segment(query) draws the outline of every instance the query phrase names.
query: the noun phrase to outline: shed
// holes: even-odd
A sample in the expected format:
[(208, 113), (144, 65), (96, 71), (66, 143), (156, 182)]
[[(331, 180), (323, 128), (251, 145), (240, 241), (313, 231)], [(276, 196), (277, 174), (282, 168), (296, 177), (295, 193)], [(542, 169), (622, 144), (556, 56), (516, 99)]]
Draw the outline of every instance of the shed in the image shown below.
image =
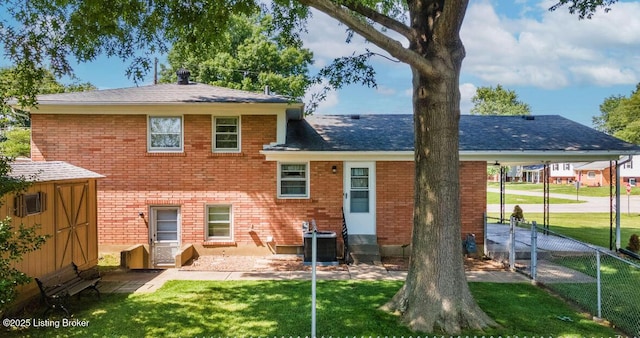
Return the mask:
[[(15, 178), (22, 178), (32, 183), (27, 190), (16, 194), (1, 196), (0, 218), (10, 217), (13, 225), (23, 224), (27, 226), (41, 225), (39, 232), (50, 236), (41, 248), (24, 256), (22, 261), (15, 264), (16, 268), (31, 277), (38, 277), (54, 271), (73, 262), (81, 269), (86, 269), (97, 265), (98, 257), (97, 202), (97, 179), (105, 176), (61, 161), (41, 162), (33, 162), (29, 160), (19, 160), (10, 163), (11, 169), (9, 176)], [(38, 291), (34, 282), (20, 290), (18, 301), (26, 299)]]

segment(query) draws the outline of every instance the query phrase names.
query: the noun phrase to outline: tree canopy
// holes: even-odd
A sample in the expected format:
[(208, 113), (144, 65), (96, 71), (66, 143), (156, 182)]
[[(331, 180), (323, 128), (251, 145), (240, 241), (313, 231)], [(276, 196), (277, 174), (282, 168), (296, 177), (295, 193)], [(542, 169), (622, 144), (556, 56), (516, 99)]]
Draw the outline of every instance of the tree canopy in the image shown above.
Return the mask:
[(640, 82), (634, 91), (627, 97), (620, 95), (613, 95), (605, 99), (600, 106), (601, 115), (593, 117), (593, 123), (596, 129), (614, 136), (631, 143), (640, 144)]
[(299, 44), (279, 37), (271, 15), (255, 14), (251, 16), (232, 14), (229, 21), (229, 30), (223, 33), (218, 42), (202, 53), (196, 53), (183, 42), (172, 47), (168, 55), (169, 67), (162, 67), (160, 82), (174, 82), (176, 78), (175, 72), (182, 67), (188, 69), (196, 82), (249, 91), (261, 91), (268, 87), (270, 91), (296, 99), (301, 99), (312, 83), (308, 68), (312, 63), (313, 53)]
[[(469, 0), (381, 1), (289, 0), (257, 1), (253, 0), (217, 1), (122, 0), (104, 1), (60, 0), (53, 3), (46, 0), (17, 1), (0, 0), (3, 8), (16, 22), (0, 21), (0, 37), (11, 62), (23, 70), (24, 78), (19, 91), (22, 104), (33, 100), (34, 87), (43, 66), (51, 66), (56, 75), (71, 73), (70, 56), (82, 61), (93, 60), (99, 53), (132, 60), (128, 75), (139, 79), (151, 66), (154, 53), (165, 53), (171, 45), (189, 46), (196, 54), (203, 53), (216, 44), (231, 26), (230, 14), (251, 15), (262, 9), (270, 10), (281, 38), (298, 43), (312, 8), (324, 13), (346, 26), (350, 34), (357, 34), (411, 68), (415, 140), (415, 154), (414, 215), (410, 265), (405, 284), (386, 305), (386, 309), (399, 312), (401, 320), (414, 330), (426, 332), (443, 331), (454, 335), (464, 328), (480, 329), (497, 324), (481, 310), (470, 293), (464, 273), (461, 240), (459, 161), (459, 134), (460, 101), (459, 78), (465, 50), (459, 35)], [(557, 0), (552, 3), (551, 11), (565, 5), (581, 18), (590, 18), (598, 7), (607, 9), (617, 0)], [(332, 70), (349, 78), (354, 71), (365, 69), (362, 64), (371, 54), (365, 54), (336, 61)]]
[(491, 87), (478, 87), (475, 94), (472, 99), (474, 106), (471, 110), (471, 114), (476, 115), (529, 115), (531, 114), (529, 105), (518, 100), (517, 93), (513, 90), (505, 89), (499, 83), (495, 88)]

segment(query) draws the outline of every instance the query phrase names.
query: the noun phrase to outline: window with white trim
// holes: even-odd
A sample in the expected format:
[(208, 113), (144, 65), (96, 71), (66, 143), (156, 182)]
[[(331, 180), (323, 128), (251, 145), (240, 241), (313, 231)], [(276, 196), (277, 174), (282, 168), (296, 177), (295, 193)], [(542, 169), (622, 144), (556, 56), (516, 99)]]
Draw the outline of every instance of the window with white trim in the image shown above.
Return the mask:
[(624, 168), (633, 169), (633, 160), (632, 160), (628, 161), (628, 162), (624, 164)]
[(587, 173), (587, 177), (590, 179), (592, 179), (596, 178), (596, 172), (592, 171), (588, 171)]
[(559, 164), (555, 163), (553, 164), (552, 165), (552, 170), (558, 171), (559, 169)]
[(230, 205), (209, 205), (207, 208), (207, 218), (206, 237), (208, 240), (219, 241), (229, 241), (233, 240), (232, 209)]
[(240, 152), (240, 117), (214, 117), (213, 122), (213, 128), (214, 132), (213, 139), (213, 152)]
[(569, 163), (564, 163), (563, 166), (563, 170), (571, 170), (571, 164)]
[(148, 121), (148, 150), (151, 152), (181, 152), (183, 149), (183, 118), (180, 116), (149, 116)]
[(289, 197), (309, 197), (308, 190), (309, 185), (308, 176), (308, 163), (280, 163), (278, 169), (278, 196), (286, 198)]

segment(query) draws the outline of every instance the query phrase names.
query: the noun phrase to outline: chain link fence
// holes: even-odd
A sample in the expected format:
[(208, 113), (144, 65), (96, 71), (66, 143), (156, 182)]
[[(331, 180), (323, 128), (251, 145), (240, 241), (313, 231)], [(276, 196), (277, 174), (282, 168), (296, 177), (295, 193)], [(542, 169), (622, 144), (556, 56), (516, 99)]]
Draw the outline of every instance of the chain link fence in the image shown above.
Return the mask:
[(511, 220), (510, 224), (492, 225), (487, 234), (487, 246), (489, 255), (508, 264), (512, 270), (517, 270), (528, 275), (535, 281), (575, 304), (599, 319), (605, 320), (631, 336), (640, 337), (640, 265), (620, 257), (616, 252), (578, 241), (541, 227), (537, 226), (536, 222), (522, 223)]

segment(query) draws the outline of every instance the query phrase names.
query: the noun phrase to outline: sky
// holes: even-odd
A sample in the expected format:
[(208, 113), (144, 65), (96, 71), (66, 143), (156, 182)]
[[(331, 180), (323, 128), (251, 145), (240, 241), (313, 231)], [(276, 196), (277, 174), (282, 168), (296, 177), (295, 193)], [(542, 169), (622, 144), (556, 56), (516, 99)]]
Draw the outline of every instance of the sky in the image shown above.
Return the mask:
[[(470, 0), (461, 34), (466, 51), (460, 79), (462, 114), (468, 114), (472, 106), (471, 99), (479, 86), (501, 86), (516, 92), (520, 101), (529, 104), (533, 115), (560, 115), (588, 126), (592, 126), (592, 118), (600, 114), (599, 105), (608, 97), (615, 95), (629, 96), (640, 81), (640, 2), (622, 1), (614, 5), (609, 13), (599, 12), (590, 20), (580, 20), (564, 7), (554, 12), (547, 11), (555, 1), (501, 0)], [(383, 57), (374, 57), (373, 65), (377, 75), (377, 89), (353, 85), (331, 93), (317, 109), (316, 114), (411, 114), (411, 71), (406, 64), (393, 62)], [(387, 54), (359, 37), (346, 44), (346, 28), (322, 13), (315, 11), (304, 39), (305, 47), (313, 50), (315, 59), (313, 72), (337, 57), (363, 53), (366, 49), (383, 54)], [(100, 89), (130, 87), (135, 85), (125, 74), (126, 63), (116, 59), (100, 58), (94, 62), (74, 67), (77, 76), (83, 82), (89, 81)], [(153, 74), (149, 73), (143, 84), (152, 84)], [(398, 40), (406, 46), (406, 41)]]

